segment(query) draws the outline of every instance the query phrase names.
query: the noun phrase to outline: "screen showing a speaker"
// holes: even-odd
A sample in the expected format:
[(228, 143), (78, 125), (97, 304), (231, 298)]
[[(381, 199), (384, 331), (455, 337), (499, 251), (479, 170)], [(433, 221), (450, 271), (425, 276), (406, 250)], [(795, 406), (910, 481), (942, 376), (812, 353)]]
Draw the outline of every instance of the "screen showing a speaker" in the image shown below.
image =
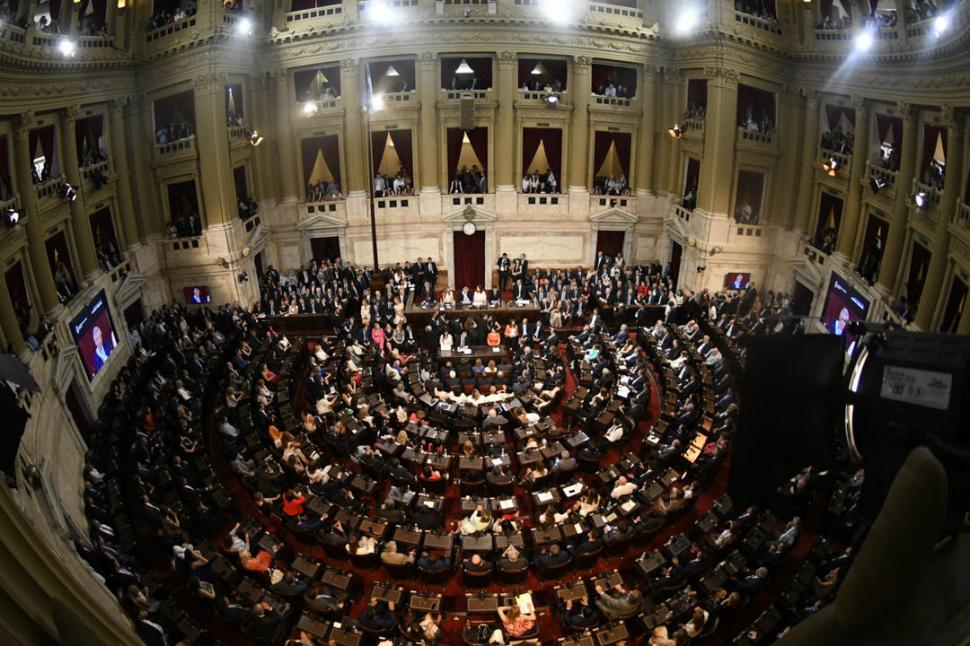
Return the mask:
[(184, 288), (184, 292), (186, 303), (191, 304), (203, 304), (211, 302), (211, 297), (207, 286), (194, 286)]
[(832, 334), (843, 337), (847, 349), (852, 350), (857, 336), (850, 330), (849, 323), (853, 321), (865, 321), (868, 315), (870, 302), (852, 288), (845, 279), (836, 273), (833, 273), (828, 291), (825, 298), (822, 316), (822, 321), (827, 331)]
[(100, 291), (70, 323), (71, 333), (75, 343), (78, 347), (84, 367), (89, 379), (93, 380), (107, 362), (112, 353), (117, 348), (117, 341), (104, 291)]
[(724, 283), (724, 288), (729, 289), (747, 289), (750, 285), (751, 274), (746, 272), (730, 272), (725, 274)]

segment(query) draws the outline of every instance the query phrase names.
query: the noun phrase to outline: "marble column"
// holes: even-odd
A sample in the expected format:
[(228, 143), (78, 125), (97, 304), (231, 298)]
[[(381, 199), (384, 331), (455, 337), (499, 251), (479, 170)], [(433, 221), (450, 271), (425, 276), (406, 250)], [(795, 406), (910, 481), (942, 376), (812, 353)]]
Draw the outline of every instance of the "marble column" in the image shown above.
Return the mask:
[(125, 130), (126, 113), (130, 104), (128, 97), (109, 102), (109, 137), (111, 148), (111, 162), (115, 173), (118, 196), (117, 205), (120, 212), (115, 220), (121, 224), (118, 243), (121, 250), (135, 246), (139, 241), (139, 233), (137, 227), (131, 191), (132, 180), (129, 171)]
[[(678, 186), (679, 169), (681, 165), (680, 141), (669, 137), (665, 139), (666, 144), (663, 149), (663, 161), (658, 174), (658, 189), (680, 196), (682, 187)], [(684, 77), (677, 68), (665, 68), (664, 73), (663, 91), (664, 109), (667, 123), (672, 125), (678, 121), (683, 110), (683, 102), (681, 96), (681, 89), (684, 83)]]
[(903, 256), (909, 210), (907, 202), (907, 193), (916, 169), (916, 160), (918, 156), (916, 148), (916, 130), (915, 113), (912, 106), (906, 103), (898, 103), (897, 107), (903, 126), (903, 133), (900, 148), (900, 167), (897, 173), (895, 203), (891, 215), (886, 246), (880, 267), (878, 287), (885, 294), (892, 294), (895, 290), (899, 268), (904, 265)]
[(818, 155), (819, 139), (819, 102), (817, 92), (811, 91), (805, 91), (804, 116), (802, 123), (802, 158), (798, 183), (798, 194), (800, 198), (797, 202), (795, 229), (803, 233), (807, 236), (812, 236), (809, 230), (812, 217), (812, 211), (815, 180), (815, 167)]
[(89, 216), (86, 210), (78, 164), (76, 137), (76, 121), (80, 110), (76, 105), (61, 111), (61, 135), (62, 171), (66, 179), (76, 190), (77, 198), (69, 203), (73, 235), (77, 251), (80, 270), (85, 280), (92, 280), (100, 271)]
[(294, 139), (291, 124), (295, 110), (296, 102), (290, 74), (288, 70), (284, 69), (274, 73), (273, 78), (275, 89), (275, 123), (279, 129), (276, 135), (278, 180), (279, 192), (278, 196), (281, 202), (290, 203), (298, 201), (298, 196), (303, 194), (303, 181), (298, 175), (294, 161), (295, 157), (294, 148), (299, 149), (300, 143)]
[[(573, 60), (570, 78), (570, 94), (573, 105), (572, 119), (570, 128), (569, 171), (568, 184), (570, 193), (579, 193), (588, 194), (589, 141), (591, 136), (589, 124), (589, 108), (591, 96), (591, 59), (584, 56), (576, 56)], [(562, 178), (557, 178), (561, 186), (566, 185)]]
[(46, 252), (43, 228), (40, 215), (37, 211), (37, 202), (36, 191), (31, 179), (31, 152), (29, 148), (29, 133), (34, 121), (33, 113), (29, 111), (19, 116), (14, 135), (14, 160), (15, 178), (23, 212), (26, 217), (26, 231), (28, 243), (28, 251), (34, 280), (40, 300), (39, 313), (52, 313), (60, 308), (53, 280), (53, 276)]
[(731, 195), (736, 173), (734, 166), (734, 149), (737, 130), (737, 114), (738, 72), (727, 68), (717, 67), (706, 70), (708, 77), (708, 92), (705, 131), (704, 158), (701, 168), (698, 192), (698, 207), (707, 213), (729, 216)]
[(414, 182), (420, 181), (420, 194), (419, 198), (422, 215), (441, 215), (441, 193), (447, 189), (448, 174), (452, 171), (447, 168), (443, 178), (439, 170), (439, 127), (437, 115), (437, 101), (440, 95), (437, 57), (433, 51), (419, 53), (417, 65), (417, 84), (420, 103), (420, 116), (418, 137), (420, 168), (419, 176)]
[(515, 101), (517, 94), (516, 53), (509, 51), (498, 51), (496, 57), (496, 68), (497, 72), (493, 92), (497, 93), (497, 107), (495, 125), (495, 159), (490, 162), (491, 169), (490, 174), (494, 183), (496, 196), (496, 211), (503, 213), (514, 213), (516, 209), (516, 196), (518, 184), (518, 163), (515, 157), (516, 143), (520, 136), (515, 119)]
[(941, 308), (947, 299), (942, 290), (949, 260), (948, 247), (950, 238), (949, 225), (956, 211), (964, 178), (962, 174), (966, 131), (963, 126), (964, 116), (949, 105), (943, 105), (943, 120), (947, 130), (947, 154), (946, 163), (951, 172), (947, 174), (941, 200), (936, 213), (936, 229), (932, 244), (932, 254), (928, 271), (916, 315), (915, 322), (922, 330), (928, 330), (937, 322)]
[(8, 344), (13, 344), (13, 353), (19, 356), (24, 351), (26, 347), (9, 293), (4, 282), (4, 288), (0, 290), (0, 332), (2, 332), (3, 340), (2, 351), (6, 353)]
[(780, 139), (780, 155), (773, 179), (773, 206), (769, 215), (771, 222), (788, 230), (792, 230), (798, 193), (792, 189), (797, 186), (798, 176), (798, 150), (800, 123), (804, 117), (801, 98), (797, 88), (786, 86), (779, 96), (779, 106), (780, 110), (778, 132)]
[(200, 168), (201, 202), (204, 206), (206, 226), (231, 223), (237, 214), (233, 173), (230, 161), (226, 109), (225, 80), (222, 75), (207, 75), (196, 80), (194, 93), (196, 125), (196, 144)]
[(131, 195), (139, 215), (136, 221), (140, 238), (145, 239), (152, 235), (164, 233), (172, 214), (163, 211), (168, 202), (163, 194), (167, 189), (165, 184), (157, 181), (152, 162), (155, 146), (153, 104), (145, 95), (136, 95), (128, 111), (130, 118), (125, 121), (128, 139), (132, 142), (131, 153), (134, 176), (144, 178), (140, 189)]
[(361, 71), (359, 63), (356, 59), (343, 59), (341, 66), (341, 93), (345, 110), (345, 128), (346, 138), (344, 145), (348, 167), (346, 173), (349, 192), (366, 194), (368, 182), (367, 173), (367, 150), (362, 144), (362, 140), (369, 146), (370, 142), (367, 138), (367, 133), (362, 133), (362, 109), (363, 105)]
[(657, 115), (656, 105), (657, 83), (657, 72), (654, 65), (648, 64), (643, 67), (641, 88), (639, 93), (642, 107), (637, 149), (636, 172), (634, 187), (638, 194), (654, 191), (653, 178), (655, 149), (654, 151)]
[(855, 135), (852, 159), (849, 174), (847, 198), (838, 233), (836, 252), (847, 258), (851, 261), (856, 242), (858, 232), (862, 198), (862, 177), (869, 147), (869, 125), (870, 109), (868, 101), (857, 97), (852, 101), (855, 109)]

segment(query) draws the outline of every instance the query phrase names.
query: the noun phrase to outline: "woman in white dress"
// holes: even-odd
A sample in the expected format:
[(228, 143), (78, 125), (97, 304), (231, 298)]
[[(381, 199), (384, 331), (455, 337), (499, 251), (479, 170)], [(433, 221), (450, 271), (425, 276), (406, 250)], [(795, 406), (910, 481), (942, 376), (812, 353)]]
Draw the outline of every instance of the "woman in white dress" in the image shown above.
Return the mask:
[(487, 296), (481, 285), (477, 285), (473, 297), (472, 304), (476, 307), (483, 307), (487, 306)]
[(394, 315), (393, 322), (396, 325), (400, 325), (406, 322), (405, 311), (405, 307), (401, 298), (395, 296), (393, 304)]
[(449, 331), (446, 329), (440, 337), (439, 342), (439, 347), (442, 352), (446, 351), (450, 352), (453, 348), (453, 338)]

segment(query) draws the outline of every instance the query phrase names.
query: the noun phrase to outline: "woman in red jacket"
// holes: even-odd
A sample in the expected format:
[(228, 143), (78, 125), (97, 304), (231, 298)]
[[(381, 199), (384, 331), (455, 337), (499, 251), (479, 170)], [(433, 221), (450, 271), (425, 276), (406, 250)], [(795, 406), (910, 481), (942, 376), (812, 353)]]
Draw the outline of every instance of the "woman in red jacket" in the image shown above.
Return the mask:
[(291, 490), (283, 494), (283, 510), (286, 515), (292, 517), (300, 515), (304, 512), (304, 506), (305, 498), (302, 494), (298, 494)]

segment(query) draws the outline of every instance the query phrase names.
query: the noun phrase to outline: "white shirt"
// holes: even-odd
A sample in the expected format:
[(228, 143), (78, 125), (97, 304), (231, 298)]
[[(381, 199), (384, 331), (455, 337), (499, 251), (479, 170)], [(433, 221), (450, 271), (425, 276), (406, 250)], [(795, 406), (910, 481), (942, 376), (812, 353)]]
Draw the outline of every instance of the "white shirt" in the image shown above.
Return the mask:
[(637, 490), (637, 486), (631, 482), (626, 482), (628, 483), (616, 485), (611, 492), (611, 498), (616, 499), (632, 494)]
[(440, 350), (445, 351), (451, 351), (453, 347), (453, 339), (451, 335), (446, 333), (441, 336), (439, 342)]

